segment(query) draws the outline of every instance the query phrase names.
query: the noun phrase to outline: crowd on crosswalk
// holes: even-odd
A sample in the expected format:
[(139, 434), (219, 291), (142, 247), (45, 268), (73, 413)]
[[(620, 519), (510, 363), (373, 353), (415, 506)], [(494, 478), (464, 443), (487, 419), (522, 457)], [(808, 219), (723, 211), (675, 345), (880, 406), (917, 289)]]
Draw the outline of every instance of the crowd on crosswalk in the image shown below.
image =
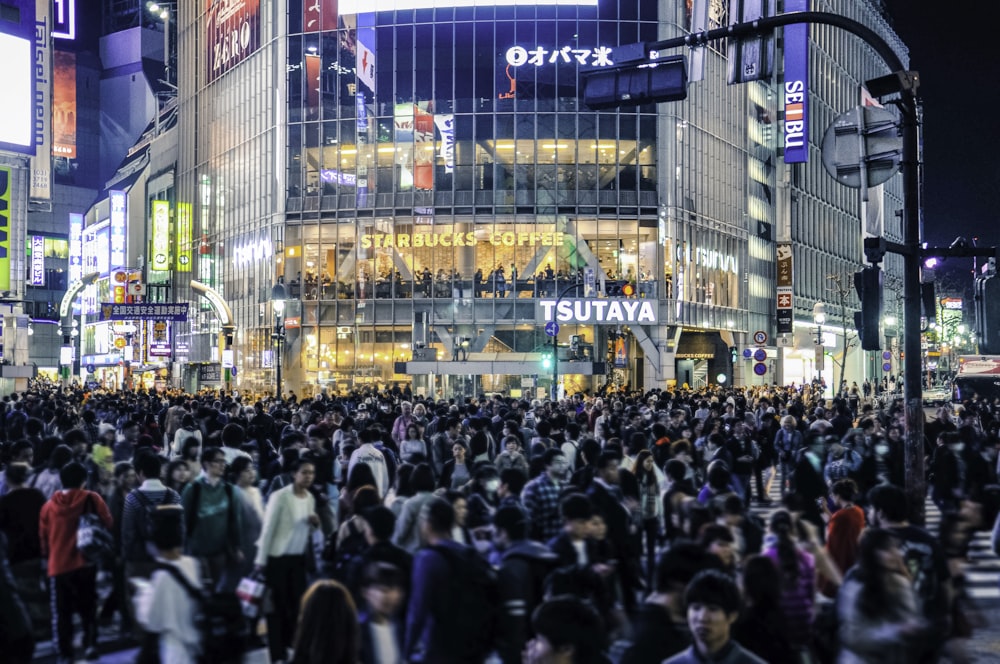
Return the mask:
[(844, 394), (831, 397), (808, 385), (572, 395), (557, 401), (481, 395), (474, 398), (426, 398), (403, 389), (301, 399), (245, 399), (236, 394), (109, 392), (38, 386), (0, 401), (0, 648), (6, 662), (27, 662), (48, 643), (59, 661), (101, 658), (99, 635), (112, 627), (133, 644), (140, 662), (239, 661), (245, 652), (266, 650), (270, 661), (322, 663), (643, 662), (908, 662), (965, 661), (963, 645), (1000, 597), (998, 463), (1000, 407), (976, 399), (941, 409), (926, 423), (927, 524), (917, 524), (904, 490), (903, 405)]

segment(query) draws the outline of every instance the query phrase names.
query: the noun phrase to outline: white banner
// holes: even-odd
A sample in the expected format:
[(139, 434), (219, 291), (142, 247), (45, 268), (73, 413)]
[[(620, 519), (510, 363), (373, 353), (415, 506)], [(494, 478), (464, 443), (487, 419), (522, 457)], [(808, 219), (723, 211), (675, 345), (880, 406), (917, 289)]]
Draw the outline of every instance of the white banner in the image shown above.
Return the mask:
[(444, 159), (445, 163), (445, 173), (452, 173), (454, 166), (454, 145), (455, 141), (454, 132), (454, 116), (451, 114), (434, 115), (434, 121), (441, 135), (442, 142), (441, 145), (440, 157)]

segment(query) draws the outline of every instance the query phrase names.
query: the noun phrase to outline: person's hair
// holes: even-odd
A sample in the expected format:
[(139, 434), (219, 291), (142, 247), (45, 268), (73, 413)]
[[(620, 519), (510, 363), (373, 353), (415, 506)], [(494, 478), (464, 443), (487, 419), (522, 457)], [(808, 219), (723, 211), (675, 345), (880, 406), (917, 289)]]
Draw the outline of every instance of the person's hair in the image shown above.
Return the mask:
[(895, 542), (892, 534), (883, 528), (867, 528), (863, 533), (859, 543), (856, 572), (856, 579), (862, 584), (858, 597), (858, 609), (862, 616), (873, 621), (877, 621), (886, 614), (887, 610), (896, 603), (892, 597), (892, 592), (887, 581), (889, 572), (882, 567), (880, 553), (889, 549)]
[(371, 530), (373, 536), (379, 541), (386, 541), (390, 540), (394, 532), (396, 520), (396, 516), (391, 509), (382, 505), (378, 505), (365, 509), (361, 515)]
[(147, 479), (159, 479), (161, 474), (163, 460), (159, 455), (149, 450), (145, 450), (135, 454), (134, 464), (137, 472)]
[(595, 609), (581, 598), (570, 595), (560, 595), (547, 600), (538, 606), (532, 614), (531, 623), (534, 633), (544, 637), (556, 652), (571, 647), (573, 651), (573, 664), (594, 664), (605, 661), (606, 636), (604, 622)]
[(587, 464), (592, 465), (596, 464), (598, 458), (601, 452), (601, 445), (595, 438), (588, 437), (581, 440), (579, 444), (580, 453), (584, 456)]
[[(291, 474), (297, 474), (302, 467), (308, 465), (315, 467), (315, 463), (312, 459), (299, 457), (293, 460), (289, 465), (288, 469)], [(370, 484), (374, 485), (374, 481)], [(363, 463), (358, 465), (364, 465)]]
[(565, 455), (559, 447), (547, 448), (542, 456), (543, 463), (546, 468), (550, 466), (557, 457), (561, 457), (565, 458)]
[(353, 493), (358, 487), (369, 485), (377, 485), (373, 470), (367, 463), (357, 463), (350, 470), (346, 487), (347, 493)]
[(908, 519), (909, 509), (909, 504), (905, 493), (901, 488), (891, 484), (877, 485), (868, 491), (867, 497), (869, 505), (876, 511), (882, 511), (886, 519), (893, 522), (900, 522)]
[(594, 507), (590, 500), (585, 494), (579, 493), (570, 493), (563, 498), (560, 504), (560, 514), (565, 521), (584, 520), (589, 520), (594, 515)]
[(681, 453), (692, 454), (692, 447), (690, 441), (682, 438), (671, 443), (670, 447), (670, 451), (673, 456), (676, 456)]
[(781, 576), (777, 566), (771, 558), (759, 554), (749, 556), (743, 563), (742, 583), (746, 601), (751, 605), (753, 611), (780, 610), (781, 589)]
[(303, 595), (300, 606), (299, 618), (294, 637), (294, 662), (306, 664), (321, 662), (325, 664), (356, 664), (360, 654), (361, 635), (355, 604), (349, 591), (339, 582), (332, 580), (318, 580)]
[(855, 481), (850, 478), (844, 478), (835, 481), (831, 487), (831, 493), (836, 496), (846, 501), (853, 501), (858, 493), (858, 487)]
[(682, 481), (686, 477), (687, 468), (683, 461), (676, 459), (669, 459), (665, 465), (664, 469), (667, 477), (676, 482)]
[(172, 488), (177, 488), (172, 485), (172, 478), (174, 471), (182, 465), (188, 470), (191, 471), (186, 460), (182, 458), (176, 458), (168, 463), (165, 475), (165, 483)]
[(182, 506), (175, 504), (157, 505), (152, 515), (150, 540), (157, 549), (163, 551), (181, 548), (184, 543), (184, 512)]
[(718, 558), (705, 551), (703, 547), (693, 541), (677, 539), (670, 548), (659, 557), (656, 564), (656, 591), (661, 592), (671, 592), (682, 591), (696, 574), (704, 569), (718, 567)]
[(435, 496), (428, 501), (421, 510), (421, 518), (425, 521), (432, 532), (441, 535), (450, 535), (456, 521), (455, 516), (455, 511), (452, 503), (444, 498)]
[(432, 468), (429, 464), (421, 462), (414, 467), (410, 480), (411, 487), (414, 494), (421, 492), (430, 492), (435, 490), (435, 482)]
[(780, 509), (772, 513), (768, 527), (777, 538), (777, 545), (778, 565), (784, 587), (792, 587), (797, 582), (801, 572), (800, 567), (798, 550), (792, 537), (793, 527), (792, 515), (786, 510)]
[(715, 569), (707, 569), (696, 574), (686, 588), (684, 597), (685, 605), (689, 607), (695, 603), (719, 607), (727, 614), (739, 613), (742, 606), (742, 600), (739, 589), (734, 579), (722, 571)]
[(6, 469), (5, 474), (6, 481), (8, 485), (15, 485), (19, 486), (24, 484), (27, 480), (31, 470), (28, 464), (21, 462), (9, 464)]
[(121, 461), (114, 464), (113, 475), (116, 480), (119, 480), (129, 472), (134, 470), (134, 467), (132, 463), (128, 461)]
[(703, 526), (700, 531), (699, 542), (703, 549), (707, 550), (710, 545), (714, 542), (719, 541), (731, 543), (735, 543), (735, 536), (729, 527), (719, 524), (711, 523)]
[(506, 484), (511, 494), (515, 495), (519, 495), (527, 482), (527, 476), (523, 470), (519, 468), (510, 467), (501, 471), (499, 477), (502, 484)]
[(59, 472), (60, 481), (62, 485), (63, 489), (75, 489), (79, 488), (86, 482), (88, 474), (86, 467), (78, 462), (72, 461), (62, 466)]
[(245, 440), (246, 436), (246, 432), (242, 426), (234, 422), (230, 422), (224, 426), (221, 433), (223, 446), (228, 447), (239, 448)]
[[(73, 452), (71, 448), (64, 444), (56, 444), (49, 457), (47, 466), (51, 470), (59, 470), (73, 459)], [(57, 437), (55, 440), (59, 440)]]
[(522, 540), (527, 537), (528, 529), (528, 525), (526, 515), (520, 507), (513, 505), (505, 505), (497, 510), (493, 518), (493, 524), (497, 530), (503, 529), (507, 534), (509, 539), (514, 540)]
[(412, 487), (412, 475), (415, 468), (414, 464), (402, 462), (399, 466), (396, 473), (396, 479), (395, 496), (405, 498), (415, 494)]
[(403, 587), (405, 582), (405, 576), (400, 568), (388, 562), (378, 561), (372, 561), (364, 567), (360, 584), (360, 588), (367, 588), (372, 586), (395, 587)]
[(240, 476), (247, 468), (252, 466), (253, 464), (252, 460), (248, 457), (238, 455), (228, 467), (227, 474), (229, 481), (234, 484), (238, 482)]
[(223, 450), (219, 447), (215, 446), (203, 447), (201, 459), (202, 465), (205, 465), (213, 461), (219, 457), (225, 457)]
[(598, 471), (604, 471), (612, 462), (616, 462), (620, 460), (620, 456), (618, 455), (612, 450), (606, 448), (598, 457), (596, 467)]
[(88, 444), (87, 434), (81, 429), (77, 428), (73, 428), (65, 432), (62, 437), (64, 442), (71, 447), (79, 443)]
[(727, 466), (723, 463), (716, 464), (713, 462), (709, 467), (707, 471), (707, 483), (713, 490), (722, 490), (727, 488), (730, 482), (731, 474)]
[(365, 510), (375, 507), (381, 504), (381, 500), (376, 486), (372, 485), (365, 485), (355, 490), (352, 495), (352, 510), (354, 514), (359, 514)]
[(648, 482), (655, 482), (657, 479), (655, 467), (649, 470), (645, 469), (644, 463), (647, 458), (653, 458), (652, 452), (647, 449), (642, 449), (636, 457), (634, 468), (634, 474), (640, 481), (644, 480)]

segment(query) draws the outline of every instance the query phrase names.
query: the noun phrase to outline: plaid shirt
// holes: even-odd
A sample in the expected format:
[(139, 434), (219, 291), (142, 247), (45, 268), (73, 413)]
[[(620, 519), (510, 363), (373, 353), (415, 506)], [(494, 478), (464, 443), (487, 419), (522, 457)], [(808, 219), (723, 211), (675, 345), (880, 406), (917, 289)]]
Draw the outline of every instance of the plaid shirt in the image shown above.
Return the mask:
[(543, 473), (526, 484), (521, 495), (522, 502), (529, 515), (531, 524), (531, 538), (544, 543), (557, 536), (561, 530), (562, 524), (559, 507), (560, 495), (560, 485), (549, 477), (548, 473)]

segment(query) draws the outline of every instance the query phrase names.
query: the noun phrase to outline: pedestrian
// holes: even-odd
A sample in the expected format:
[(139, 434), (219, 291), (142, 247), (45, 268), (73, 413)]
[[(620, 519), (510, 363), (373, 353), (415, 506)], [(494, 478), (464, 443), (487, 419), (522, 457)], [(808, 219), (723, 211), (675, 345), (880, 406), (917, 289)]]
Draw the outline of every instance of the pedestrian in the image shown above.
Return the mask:
[(403, 573), (390, 563), (374, 561), (364, 566), (360, 585), (363, 598), (363, 608), (359, 616), (359, 620), (362, 664), (402, 664), (402, 631), (403, 627), (399, 618), (400, 610), (406, 599), (404, 579)]
[(791, 646), (804, 656), (808, 656), (811, 640), (810, 626), (812, 622), (816, 585), (816, 565), (813, 555), (798, 548), (794, 534), (794, 524), (791, 514), (785, 510), (778, 510), (771, 515), (769, 526), (769, 535), (762, 554), (773, 561), (778, 568), (781, 580), (780, 591), (780, 605), (785, 617), (785, 634)]
[(220, 589), (234, 591), (240, 577), (231, 571), (231, 566), (243, 563), (243, 555), (240, 549), (240, 536), (242, 529), (242, 511), (235, 488), (224, 480), (226, 466), (224, 451), (217, 447), (207, 447), (202, 454), (202, 475), (185, 488), (181, 501), (186, 515), (186, 549), (189, 554), (203, 560), (207, 566), (211, 584)]
[(294, 655), (291, 660), (292, 664), (359, 664), (361, 639), (356, 606), (350, 594), (342, 584), (332, 580), (319, 580), (310, 586), (302, 598), (294, 641)]
[(298, 615), (299, 603), (307, 587), (307, 555), (313, 529), (319, 526), (315, 498), (309, 490), (315, 475), (315, 469), (312, 463), (302, 460), (293, 469), (293, 483), (275, 492), (268, 501), (255, 561), (255, 571), (263, 574), (271, 594), (273, 608), (267, 615), (268, 647), (272, 663), (288, 661), (287, 649), (291, 646)]
[(560, 492), (568, 466), (566, 458), (560, 449), (552, 448), (546, 450), (542, 458), (544, 472), (526, 484), (520, 497), (529, 515), (531, 527), (531, 538), (543, 542), (547, 542), (558, 535), (562, 524), (559, 510)]
[(81, 464), (72, 461), (60, 469), (61, 488), (46, 503), (41, 509), (39, 531), (43, 556), (47, 557), (47, 571), (50, 578), (51, 605), (53, 609), (53, 639), (56, 643), (57, 658), (61, 662), (73, 661), (73, 614), (79, 615), (83, 632), (84, 657), (90, 662), (100, 658), (97, 647), (96, 605), (97, 599), (96, 585), (97, 567), (83, 557), (76, 545), (76, 536), (82, 514), (86, 512), (97, 514), (102, 525), (110, 531), (113, 525), (111, 514), (103, 499), (96, 493), (84, 489), (87, 479), (87, 469)]
[(786, 623), (785, 615), (781, 607), (781, 575), (773, 560), (763, 555), (753, 555), (746, 559), (743, 566), (741, 580), (744, 593), (744, 607), (739, 619), (733, 627), (733, 637), (746, 649), (770, 663), (791, 662), (801, 661), (798, 654), (790, 644), (785, 632)]
[(578, 598), (570, 596), (560, 596), (548, 600), (539, 606), (531, 616), (531, 623), (535, 636), (524, 649), (523, 660), (524, 664), (605, 664), (610, 661), (606, 655), (605, 631), (601, 618), (590, 605)]

